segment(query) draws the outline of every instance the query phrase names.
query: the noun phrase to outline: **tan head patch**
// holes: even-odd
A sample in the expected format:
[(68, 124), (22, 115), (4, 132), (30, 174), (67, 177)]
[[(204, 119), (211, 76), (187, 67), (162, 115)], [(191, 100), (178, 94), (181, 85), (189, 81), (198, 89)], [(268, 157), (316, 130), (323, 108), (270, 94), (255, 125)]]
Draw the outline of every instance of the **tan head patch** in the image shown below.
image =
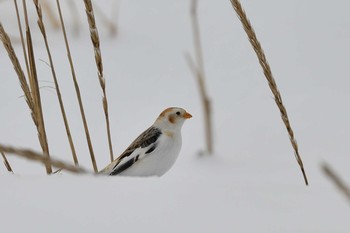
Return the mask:
[(173, 124), (175, 123), (175, 117), (172, 115), (171, 114), (168, 118), (169, 122)]
[(163, 110), (160, 115), (160, 117), (164, 117), (167, 113), (172, 111), (173, 108), (168, 108), (164, 110)]

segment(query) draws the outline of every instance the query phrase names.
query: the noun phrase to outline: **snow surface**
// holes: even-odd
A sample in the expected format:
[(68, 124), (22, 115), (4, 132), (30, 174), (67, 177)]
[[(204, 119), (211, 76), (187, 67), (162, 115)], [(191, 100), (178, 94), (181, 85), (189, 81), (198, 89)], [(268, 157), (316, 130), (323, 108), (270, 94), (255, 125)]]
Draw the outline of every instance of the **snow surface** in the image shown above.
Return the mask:
[[(192, 38), (189, 11), (190, 1), (120, 1), (118, 20), (118, 35), (112, 39), (99, 19), (97, 23), (100, 35), (115, 154), (121, 153), (136, 136), (152, 123), (161, 110), (169, 106), (181, 106), (195, 116), (184, 124), (183, 131), (183, 146), (179, 159), (171, 171), (161, 178), (141, 178), (74, 176), (65, 173), (48, 177), (42, 165), (8, 156), (16, 175), (11, 175), (0, 165), (0, 232), (226, 232), (310, 232), (339, 233), (350, 232), (350, 210), (348, 202), (322, 172), (319, 164), (327, 161), (349, 185), (350, 183), (349, 103), (350, 71), (350, 20), (348, 12), (350, 5), (349, 1), (279, 1), (275, 0), (255, 1), (246, 0), (242, 2), (263, 46), (285, 103), (298, 142), (310, 183), (309, 187), (305, 186), (286, 132), (271, 94), (255, 55), (229, 1), (203, 0), (198, 4), (208, 90), (212, 99), (214, 112), (215, 156), (199, 158), (198, 154), (204, 147), (202, 110), (197, 87), (184, 58), (184, 52), (192, 52)], [(71, 47), (99, 169), (108, 164), (109, 158), (101, 96), (88, 29), (82, 2), (78, 2), (81, 33), (74, 36), (72, 18), (66, 1), (62, 2)], [(40, 150), (36, 133), (17, 78), (4, 49), (0, 45), (0, 143)], [(48, 61), (43, 42), (36, 25), (36, 16), (32, 3), (28, 1), (35, 49), (49, 143), (51, 154), (70, 163), (72, 160), (56, 97), (52, 89), (44, 86), (53, 86), (50, 69), (42, 60)], [(79, 160), (82, 166), (91, 168), (89, 157), (61, 33), (48, 28), (48, 36)], [(0, 20), (13, 38), (18, 40), (18, 30), (12, 1), (0, 1)], [(115, 1), (98, 1), (99, 6), (109, 15), (114, 11)], [(17, 55), (22, 58), (20, 44), (15, 43)]]

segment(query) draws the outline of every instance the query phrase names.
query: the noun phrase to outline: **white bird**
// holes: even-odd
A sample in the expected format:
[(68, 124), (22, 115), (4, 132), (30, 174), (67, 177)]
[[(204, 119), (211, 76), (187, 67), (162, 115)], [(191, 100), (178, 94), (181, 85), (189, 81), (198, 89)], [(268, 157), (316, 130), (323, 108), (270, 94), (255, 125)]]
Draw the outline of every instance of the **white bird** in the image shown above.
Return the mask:
[(100, 172), (100, 174), (110, 175), (135, 176), (161, 176), (167, 172), (174, 164), (179, 154), (182, 143), (181, 129), (185, 120), (190, 118), (193, 116), (184, 110), (184, 109), (176, 107), (172, 107), (166, 109), (161, 113), (152, 126), (139, 135), (122, 154)]

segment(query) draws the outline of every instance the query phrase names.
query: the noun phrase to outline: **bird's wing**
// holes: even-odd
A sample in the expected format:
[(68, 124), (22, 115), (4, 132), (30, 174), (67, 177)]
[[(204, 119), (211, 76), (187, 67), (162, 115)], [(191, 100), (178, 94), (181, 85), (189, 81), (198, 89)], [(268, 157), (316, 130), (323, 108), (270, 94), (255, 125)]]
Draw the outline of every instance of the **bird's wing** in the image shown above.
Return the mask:
[(126, 150), (117, 158), (110, 164), (99, 173), (111, 175), (116, 175), (125, 170), (131, 166), (137, 161), (146, 155), (150, 153), (155, 149), (157, 145), (157, 141), (162, 133), (161, 130), (153, 126), (152, 126), (146, 130), (136, 138)]

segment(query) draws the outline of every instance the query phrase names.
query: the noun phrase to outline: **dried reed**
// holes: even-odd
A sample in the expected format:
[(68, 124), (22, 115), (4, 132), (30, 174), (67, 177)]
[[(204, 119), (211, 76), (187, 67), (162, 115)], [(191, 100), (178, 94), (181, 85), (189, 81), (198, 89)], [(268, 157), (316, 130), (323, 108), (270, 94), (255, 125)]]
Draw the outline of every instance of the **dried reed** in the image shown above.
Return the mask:
[(291, 143), (294, 150), (296, 159), (302, 172), (304, 179), (306, 185), (308, 185), (308, 180), (306, 175), (301, 157), (298, 150), (298, 145), (295, 139), (293, 130), (292, 130), (285, 106), (283, 104), (281, 96), (267, 60), (264, 52), (259, 41), (258, 40), (250, 22), (247, 17), (245, 12), (240, 3), (239, 0), (230, 0), (232, 5), (238, 16), (248, 37), (251, 44), (258, 58), (260, 64), (264, 72), (264, 74), (268, 82), (270, 88), (274, 96), (277, 105), (280, 111), (281, 117), (283, 121), (288, 132)]
[(3, 160), (5, 166), (8, 171), (9, 172), (13, 173), (13, 171), (11, 167), (9, 162), (8, 161), (4, 152), (0, 152), (2, 156)]
[(46, 49), (48, 56), (51, 70), (54, 81), (56, 92), (58, 98), (59, 104), (65, 127), (67, 136), (70, 146), (73, 159), (76, 166), (80, 165), (79, 164), (74, 145), (69, 126), (61, 94), (60, 89), (56, 75), (55, 69), (50, 50), (48, 42), (44, 23), (43, 23), (41, 6), (40, 5), (38, 1), (39, 0), (33, 0), (33, 1), (35, 5), (38, 17), (38, 25), (43, 37), (45, 43)]
[(75, 166), (59, 160), (53, 159), (44, 154), (27, 149), (22, 149), (16, 148), (9, 146), (7, 146), (0, 144), (0, 151), (4, 153), (11, 154), (15, 154), (21, 157), (26, 158), (30, 160), (38, 161), (42, 163), (46, 166), (49, 167), (53, 166), (54, 167), (61, 168), (68, 171), (75, 173), (89, 173), (84, 169), (80, 167)]
[(24, 38), (22, 28), (20, 16), (18, 8), (17, 0), (14, 0), (15, 7), (16, 11), (17, 20), (20, 36), (22, 47), (25, 63), (27, 71), (27, 75), (29, 76), (30, 74), (29, 67), (28, 58), (26, 50), (26, 46), (24, 42)]
[(103, 66), (101, 53), (100, 46), (100, 41), (98, 31), (96, 25), (93, 8), (91, 0), (84, 0), (87, 18), (88, 23), (89, 25), (91, 40), (94, 48), (95, 56), (95, 60), (98, 72), (98, 77), (103, 94), (103, 96), (102, 100), (105, 117), (106, 125), (108, 140), (110, 155), (110, 159), (112, 163), (114, 159), (113, 156), (113, 150), (110, 129), (109, 116), (108, 109), (108, 105), (106, 92), (106, 88), (105, 79), (103, 73)]
[(72, 77), (78, 101), (81, 115), (84, 127), (86, 138), (88, 145), (91, 160), (94, 171), (97, 174), (98, 170), (94, 153), (92, 145), (89, 131), (83, 105), (79, 86), (77, 81), (73, 63), (70, 50), (68, 41), (65, 28), (63, 19), (60, 5), (59, 0), (56, 0), (57, 7), (60, 19), (60, 21), (64, 37), (67, 53), (68, 58), (71, 70)]
[(336, 186), (340, 192), (344, 194), (348, 201), (350, 201), (350, 189), (345, 183), (335, 172), (328, 164), (324, 163), (321, 167), (325, 175), (332, 180), (332, 181)]
[[(35, 58), (31, 35), (30, 26), (29, 28), (27, 9), (25, 0), (23, 0), (23, 6), (25, 19), (26, 31), (27, 46), (28, 52), (29, 68), (30, 72), (29, 79), (30, 86), (33, 103), (33, 108), (32, 115), (35, 120), (37, 128), (39, 140), (41, 146), (44, 154), (49, 158), (49, 150), (46, 133), (45, 126), (42, 109), (40, 93), (37, 74), (36, 69)], [(52, 169), (50, 165), (46, 163), (46, 170), (47, 174), (52, 174)]]
[[(40, 134), (41, 130), (39, 130), (39, 123), (38, 114), (36, 113), (37, 109), (34, 99), (31, 93), (31, 91), (26, 80), (24, 73), (19, 62), (10, 40), (1, 23), (0, 24), (0, 38), (6, 50), (15, 70), (19, 79), (21, 86), (22, 89), (24, 93), (25, 99), (30, 110), (31, 110), (31, 114), (33, 121), (36, 126), (38, 131), (38, 135), (40, 143), (44, 151), (44, 147), (45, 148), (43, 144), (42, 135)], [(50, 173), (50, 170), (47, 166), (47, 173)]]
[(21, 67), (20, 63), (14, 50), (10, 39), (8, 35), (0, 22), (0, 38), (6, 51), (7, 51), (9, 57), (13, 65), (15, 71), (17, 75), (22, 89), (24, 94), (25, 99), (30, 110), (33, 110), (33, 102), (29, 87), (24, 73)]
[(214, 149), (213, 148), (212, 127), (211, 112), (211, 104), (210, 99), (207, 93), (205, 83), (205, 77), (203, 56), (200, 36), (200, 32), (198, 19), (197, 14), (197, 0), (192, 0), (191, 5), (191, 17), (193, 36), (194, 49), (195, 51), (196, 64), (189, 54), (186, 55), (186, 59), (191, 70), (197, 81), (199, 89), (200, 97), (201, 97), (204, 114), (204, 121), (206, 144), (206, 151), (210, 154), (212, 154)]

